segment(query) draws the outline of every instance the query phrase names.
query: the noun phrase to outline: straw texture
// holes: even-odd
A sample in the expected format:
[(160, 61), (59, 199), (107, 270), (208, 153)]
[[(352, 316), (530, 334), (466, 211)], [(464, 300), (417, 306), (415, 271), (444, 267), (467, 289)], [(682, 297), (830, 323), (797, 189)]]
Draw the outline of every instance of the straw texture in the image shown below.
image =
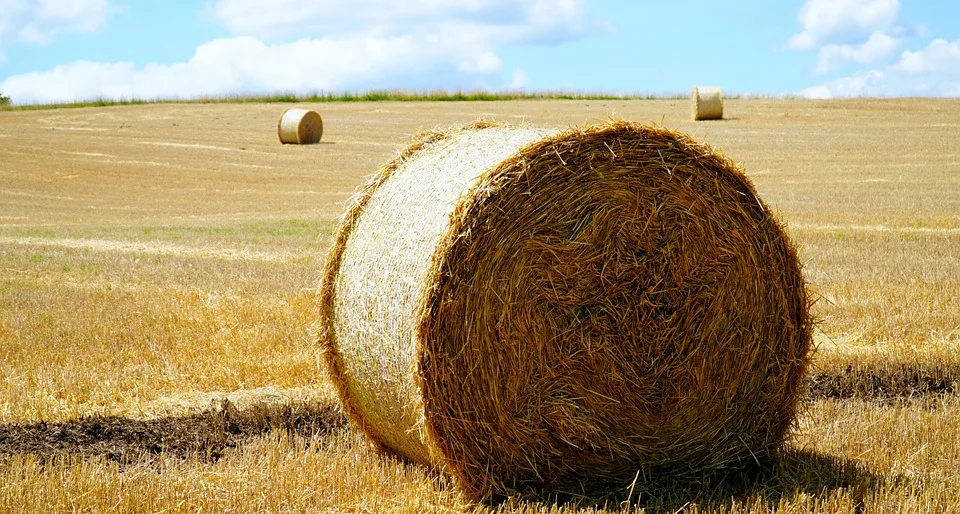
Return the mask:
[(796, 251), (739, 168), (712, 149), (668, 129), (618, 122), (558, 132), (479, 124), (455, 131), (424, 133), (365, 187), (343, 218), (325, 268), (319, 295), (319, 336), (327, 365), (349, 418), (380, 448), (446, 471), (466, 494), (477, 499), (529, 491), (566, 491), (615, 486), (631, 481), (639, 471), (682, 475), (743, 464), (769, 455), (778, 447), (794, 417), (811, 346), (808, 304)]
[(323, 124), (321, 116), (316, 111), (304, 109), (292, 108), (284, 111), (278, 123), (278, 136), (282, 144), (314, 144), (319, 142), (322, 136), (323, 130)]
[(723, 100), (721, 87), (712, 87), (694, 86), (692, 90), (692, 115), (694, 121), (705, 120), (717, 120), (723, 118)]

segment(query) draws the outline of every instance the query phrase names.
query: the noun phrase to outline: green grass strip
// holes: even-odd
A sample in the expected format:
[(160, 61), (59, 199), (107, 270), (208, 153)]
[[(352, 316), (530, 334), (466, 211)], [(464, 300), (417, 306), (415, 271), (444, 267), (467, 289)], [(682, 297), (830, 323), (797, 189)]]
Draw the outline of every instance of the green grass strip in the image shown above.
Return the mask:
[(73, 102), (57, 103), (13, 105), (9, 102), (0, 104), (0, 110), (33, 110), (134, 105), (174, 103), (312, 103), (346, 102), (378, 102), (383, 101), (406, 102), (442, 102), (540, 100), (632, 100), (685, 99), (689, 95), (654, 95), (637, 93), (621, 94), (597, 92), (549, 91), (528, 92), (524, 91), (507, 91), (495, 92), (479, 90), (464, 91), (460, 90), (449, 91), (445, 90), (428, 91), (380, 89), (361, 92), (318, 92), (302, 95), (289, 92), (259, 95), (235, 95), (213, 96), (184, 99), (168, 98), (146, 99), (113, 99), (101, 98)]

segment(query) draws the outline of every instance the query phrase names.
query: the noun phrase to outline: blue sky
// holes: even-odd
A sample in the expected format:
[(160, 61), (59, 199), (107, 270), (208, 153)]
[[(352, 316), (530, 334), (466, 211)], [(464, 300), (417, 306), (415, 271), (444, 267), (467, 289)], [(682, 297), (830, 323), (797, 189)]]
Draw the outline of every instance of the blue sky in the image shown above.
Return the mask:
[(960, 96), (960, 2), (937, 0), (799, 0), (793, 2), (697, 0), (458, 0), (209, 0), (203, 3), (174, 0), (0, 0), (0, 91), (17, 103), (59, 102), (97, 98), (189, 98), (252, 93), (354, 91), (374, 89), (511, 89), (654, 94), (686, 94), (692, 85), (719, 85), (728, 94), (801, 95), (812, 97), (879, 96)]

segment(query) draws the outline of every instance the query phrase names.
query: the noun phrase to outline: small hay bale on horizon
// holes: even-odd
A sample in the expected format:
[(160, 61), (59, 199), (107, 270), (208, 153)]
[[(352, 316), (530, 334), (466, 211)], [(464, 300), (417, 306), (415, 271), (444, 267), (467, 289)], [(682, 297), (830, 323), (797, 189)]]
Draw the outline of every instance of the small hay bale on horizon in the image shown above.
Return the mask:
[(722, 91), (720, 87), (698, 86), (694, 86), (692, 90), (691, 101), (692, 116), (694, 121), (707, 120), (718, 120), (723, 118), (723, 100)]
[(294, 108), (290, 108), (283, 112), (278, 123), (277, 131), (280, 142), (284, 144), (315, 144), (320, 141), (323, 133), (323, 123), (320, 114), (313, 110)]
[(808, 365), (811, 329), (807, 297), (796, 249), (739, 167), (713, 149), (669, 129), (622, 122), (557, 131), (478, 123), (458, 129), (423, 133), (366, 185), (342, 219), (324, 268), (318, 299), (318, 337), (326, 366), (347, 415), (377, 448), (450, 474), (458, 488), (473, 500), (529, 492), (606, 490), (631, 484), (638, 472), (692, 477), (704, 471), (742, 467), (775, 454), (793, 421)]

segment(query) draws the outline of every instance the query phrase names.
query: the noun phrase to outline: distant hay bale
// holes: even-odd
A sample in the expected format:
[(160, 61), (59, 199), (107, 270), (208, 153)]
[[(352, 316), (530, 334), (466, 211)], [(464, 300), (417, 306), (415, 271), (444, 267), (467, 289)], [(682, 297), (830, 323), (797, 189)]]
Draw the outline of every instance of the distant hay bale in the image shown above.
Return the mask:
[(557, 132), (480, 123), (457, 130), (422, 134), (366, 186), (342, 219), (325, 267), (319, 294), (318, 335), (325, 361), (348, 416), (378, 448), (448, 472), (466, 495), (477, 499), (518, 492), (571, 490), (626, 485), (641, 471), (682, 476), (754, 462), (775, 452), (794, 417), (811, 346), (808, 304), (797, 252), (739, 167), (712, 149), (669, 129), (617, 122)]
[(692, 113), (694, 121), (705, 120), (717, 120), (723, 118), (723, 100), (721, 88), (717, 87), (702, 87), (694, 86), (692, 90)]
[(319, 142), (322, 136), (323, 130), (323, 124), (321, 116), (316, 111), (296, 108), (292, 108), (284, 111), (278, 123), (278, 136), (282, 144), (314, 144)]

